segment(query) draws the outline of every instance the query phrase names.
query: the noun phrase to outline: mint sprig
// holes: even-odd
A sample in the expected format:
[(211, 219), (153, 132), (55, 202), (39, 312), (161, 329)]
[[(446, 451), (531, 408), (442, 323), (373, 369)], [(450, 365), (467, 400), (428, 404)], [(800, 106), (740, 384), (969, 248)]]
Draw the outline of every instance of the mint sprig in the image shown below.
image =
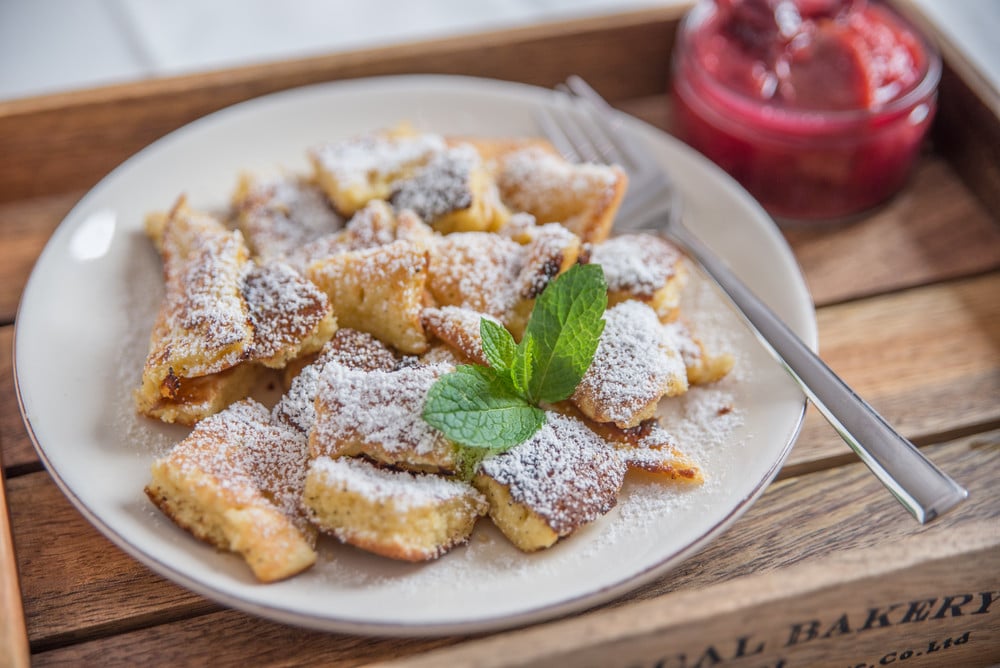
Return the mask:
[(465, 447), (491, 452), (502, 452), (526, 440), (545, 423), (545, 414), (539, 404), (560, 401), (571, 396), (592, 362), (604, 325), (602, 317), (607, 305), (607, 286), (600, 265), (577, 265), (548, 284), (537, 300), (520, 343), (516, 343), (508, 330), (486, 317), (479, 323), (484, 352), (490, 366), (464, 365), (438, 379), (429, 391), (423, 413), (424, 420), (441, 431), (451, 440)]

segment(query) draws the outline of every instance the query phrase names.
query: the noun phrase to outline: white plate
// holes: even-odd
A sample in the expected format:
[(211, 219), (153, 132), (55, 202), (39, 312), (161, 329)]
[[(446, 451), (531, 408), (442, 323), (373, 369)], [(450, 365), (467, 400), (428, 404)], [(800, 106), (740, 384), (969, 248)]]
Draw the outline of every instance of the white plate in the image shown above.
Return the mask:
[[(184, 191), (196, 207), (225, 207), (240, 170), (289, 168), (306, 171), (305, 149), (319, 141), (347, 136), (408, 120), (421, 129), (456, 134), (511, 136), (538, 135), (534, 109), (551, 102), (551, 92), (521, 85), (457, 77), (415, 76), (360, 80), (299, 89), (246, 102), (194, 122), (151, 145), (113, 171), (70, 212), (44, 249), (25, 290), (16, 323), (15, 357), (17, 389), (24, 417), (39, 453), (57, 483), (83, 514), (117, 545), (161, 575), (227, 605), (284, 622), (333, 631), (414, 635), (478, 631), (534, 622), (592, 606), (658, 576), (696, 552), (743, 513), (778, 471), (798, 432), (804, 408), (803, 394), (709, 289), (694, 313), (704, 326), (720, 326), (729, 332), (720, 342), (737, 355), (737, 371), (717, 387), (694, 393), (680, 434), (684, 446), (699, 457), (710, 481), (691, 490), (630, 481), (612, 513), (546, 552), (526, 556), (509, 545), (487, 521), (481, 522), (470, 543), (437, 561), (419, 565), (396, 563), (327, 541), (313, 570), (278, 584), (257, 585), (241, 559), (203, 545), (165, 519), (142, 494), (151, 461), (187, 432), (135, 416), (130, 392), (138, 383), (152, 321), (162, 290), (158, 256), (140, 231), (147, 211), (166, 208)], [(700, 156), (653, 128), (632, 120), (628, 125), (673, 173), (685, 199), (688, 222), (812, 346), (817, 336), (811, 301), (794, 258), (770, 219), (741, 188)], [(715, 418), (713, 409), (730, 402), (737, 410), (723, 418)]]

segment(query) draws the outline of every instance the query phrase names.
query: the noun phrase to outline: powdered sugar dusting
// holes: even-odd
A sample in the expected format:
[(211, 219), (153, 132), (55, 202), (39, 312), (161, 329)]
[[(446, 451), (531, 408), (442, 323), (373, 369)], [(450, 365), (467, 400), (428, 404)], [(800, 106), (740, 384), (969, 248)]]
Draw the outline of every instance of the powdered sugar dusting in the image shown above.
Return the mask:
[(627, 291), (633, 294), (647, 298), (663, 287), (675, 275), (680, 253), (674, 246), (658, 236), (647, 234), (626, 234), (616, 236), (594, 246), (592, 251), (591, 262), (602, 266), (609, 291)]
[(469, 208), (472, 204), (472, 195), (470, 183), (471, 172), (482, 162), (474, 148), (467, 144), (461, 144), (435, 156), (411, 178), (398, 182), (391, 197), (392, 204), (397, 210), (410, 209), (426, 221), (432, 221), (448, 213)]
[(439, 303), (446, 305), (460, 306), (501, 318), (514, 306), (518, 299), (516, 280), (524, 262), (524, 254), (521, 246), (508, 238), (496, 234), (480, 232), (453, 233), (440, 240), (431, 256), (429, 268), (429, 287)]
[(282, 513), (306, 526), (299, 505), (305, 479), (307, 452), (305, 436), (271, 420), (270, 412), (259, 402), (249, 399), (235, 403), (224, 410), (199, 422), (188, 437), (167, 454), (168, 459), (183, 470), (189, 467), (194, 475), (204, 472), (212, 476), (216, 485), (231, 491), (241, 503), (256, 503), (261, 494), (270, 500)]
[(260, 177), (245, 176), (241, 196), (234, 202), (240, 226), (254, 252), (263, 259), (271, 259), (281, 257), (304, 244), (336, 231), (341, 227), (342, 221), (330, 205), (325, 195), (317, 185), (298, 176), (269, 175)]
[(323, 456), (313, 460), (310, 466), (313, 475), (321, 476), (324, 485), (353, 492), (376, 504), (391, 506), (397, 511), (406, 511), (414, 508), (433, 507), (445, 502), (463, 498), (473, 500), (480, 495), (468, 484), (431, 474), (417, 474), (380, 468), (364, 460), (346, 457), (334, 458)]
[(316, 442), (326, 444), (349, 440), (376, 446), (390, 453), (412, 452), (418, 455), (429, 455), (442, 445), (443, 435), (421, 418), (427, 392), (436, 380), (452, 369), (444, 365), (430, 365), (408, 366), (389, 372), (351, 369), (341, 364), (331, 363), (326, 366), (320, 376), (317, 392), (317, 420), (310, 438)]
[(253, 267), (243, 281), (242, 292), (248, 306), (250, 319), (254, 329), (254, 338), (251, 356), (256, 359), (268, 358), (288, 350), (297, 348), (317, 327), (330, 312), (330, 306), (327, 296), (312, 283), (306, 280), (284, 263), (274, 262)]
[(486, 459), (482, 465), (481, 472), (508, 488), (512, 499), (543, 517), (552, 529), (561, 535), (604, 514), (613, 507), (624, 478), (625, 466), (618, 453), (578, 420), (549, 411), (544, 425), (527, 441), (500, 455)]
[(498, 180), (501, 191), (512, 203), (516, 209), (528, 211), (551, 209), (553, 193), (557, 193), (566, 201), (587, 202), (598, 192), (602, 190), (609, 192), (614, 189), (617, 178), (616, 173), (606, 165), (590, 164), (573, 164), (550, 152), (536, 147), (531, 147), (511, 154), (504, 162)]
[(673, 349), (655, 312), (643, 303), (636, 301), (625, 301), (608, 310), (604, 317), (606, 323), (594, 360), (574, 394), (574, 400), (587, 402), (600, 407), (605, 420), (623, 424), (633, 423), (636, 415), (654, 399), (658, 399), (671, 383), (683, 378), (686, 385), (686, 370), (679, 354)]
[(424, 162), (445, 149), (445, 142), (440, 136), (431, 134), (397, 137), (380, 134), (372, 134), (322, 145), (312, 150), (312, 157), (336, 179), (340, 188), (351, 188), (364, 187), (370, 179), (386, 180), (396, 178), (406, 167)]

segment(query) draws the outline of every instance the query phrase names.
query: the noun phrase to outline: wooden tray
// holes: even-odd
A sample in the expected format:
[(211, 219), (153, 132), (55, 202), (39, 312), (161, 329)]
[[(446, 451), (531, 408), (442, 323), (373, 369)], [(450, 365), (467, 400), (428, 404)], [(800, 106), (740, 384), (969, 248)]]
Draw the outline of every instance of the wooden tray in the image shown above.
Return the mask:
[[(996, 211), (1000, 210), (1000, 123), (988, 97), (949, 48), (935, 133), (906, 191), (884, 208), (850, 227), (786, 230), (817, 304), (822, 354), (825, 360), (892, 422), (972, 492), (969, 501), (926, 528), (913, 522), (821, 419), (812, 412), (780, 478), (725, 535), (673, 572), (619, 600), (582, 615), (490, 636), (428, 639), (362, 638), (298, 630), (223, 608), (154, 575), (103, 538), (64, 498), (40, 464), (19, 416), (11, 366), (14, 314), (25, 280), (42, 247), (69, 208), (110, 169), (149, 142), (205, 113), (251, 97), (299, 85), (352, 77), (411, 72), (457, 73), (552, 85), (572, 73), (582, 74), (618, 106), (660, 127), (667, 126), (669, 61), (679, 10), (660, 9), (0, 103), (0, 343), (0, 444), (28, 643), (24, 643), (16, 592), (8, 579), (0, 599), (7, 636), (0, 632), (0, 664), (38, 664), (278, 664), (319, 662), (345, 666), (392, 660), (405, 665), (791, 666), (796, 665), (987, 665), (1000, 660), (1000, 466), (1000, 234)], [(0, 521), (0, 573), (14, 571)]]

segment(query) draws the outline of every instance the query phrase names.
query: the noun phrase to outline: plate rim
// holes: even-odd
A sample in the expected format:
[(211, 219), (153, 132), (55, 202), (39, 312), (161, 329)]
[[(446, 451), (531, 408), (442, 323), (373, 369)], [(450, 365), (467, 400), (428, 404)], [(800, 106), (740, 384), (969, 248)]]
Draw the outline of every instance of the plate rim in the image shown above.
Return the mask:
[[(52, 480), (90, 524), (120, 549), (159, 575), (200, 595), (234, 609), (267, 619), (319, 631), (402, 637), (424, 637), (506, 630), (545, 621), (553, 621), (572, 613), (581, 613), (630, 591), (674, 568), (698, 552), (731, 526), (766, 490), (784, 464), (801, 431), (808, 403), (804, 395), (795, 423), (772, 466), (748, 494), (730, 509), (725, 516), (690, 543), (653, 564), (611, 584), (519, 612), (487, 616), (471, 621), (441, 622), (358, 621), (345, 618), (309, 614), (278, 605), (266, 605), (237, 596), (203, 583), (170, 564), (134, 546), (99, 517), (70, 487), (52, 464), (36, 434), (24, 400), (17, 352), (22, 320), (21, 313), (40, 264), (55, 245), (52, 240), (70, 232), (67, 222), (78, 217), (105, 184), (145, 155), (174, 140), (178, 135), (241, 109), (290, 97), (341, 88), (383, 86), (404, 81), (408, 84), (459, 86), (464, 82), (491, 88), (495, 93), (520, 95), (524, 97), (554, 95), (556, 91), (529, 84), (462, 75), (404, 74), (361, 78), (300, 86), (248, 99), (222, 108), (184, 124), (141, 148), (112, 169), (90, 188), (63, 217), (39, 254), (26, 281), (16, 310), (12, 340), (12, 370), (18, 408), (32, 445)], [(817, 324), (814, 307), (801, 267), (776, 224), (761, 208), (760, 212), (772, 223), (764, 228), (796, 272), (795, 299), (809, 305), (802, 337), (812, 350), (817, 347)], [(649, 133), (681, 150), (706, 160), (692, 149), (667, 133), (638, 118), (622, 113), (631, 132)], [(737, 182), (713, 165), (718, 176), (728, 180), (728, 185), (739, 189), (754, 206), (760, 206)]]

